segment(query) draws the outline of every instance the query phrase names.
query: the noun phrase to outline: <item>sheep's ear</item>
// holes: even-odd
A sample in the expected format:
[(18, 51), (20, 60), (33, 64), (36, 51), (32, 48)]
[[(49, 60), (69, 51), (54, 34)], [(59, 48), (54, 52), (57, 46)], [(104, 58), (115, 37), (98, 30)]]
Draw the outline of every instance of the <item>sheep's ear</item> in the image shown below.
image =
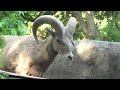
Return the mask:
[(76, 22), (77, 24), (76, 19), (75, 17), (70, 17), (70, 18), (67, 24), (65, 30), (66, 28), (66, 33), (68, 34), (70, 38), (73, 38), (73, 34), (74, 34), (76, 27)]
[(52, 30), (47, 29), (48, 34), (54, 37), (55, 37), (55, 32)]

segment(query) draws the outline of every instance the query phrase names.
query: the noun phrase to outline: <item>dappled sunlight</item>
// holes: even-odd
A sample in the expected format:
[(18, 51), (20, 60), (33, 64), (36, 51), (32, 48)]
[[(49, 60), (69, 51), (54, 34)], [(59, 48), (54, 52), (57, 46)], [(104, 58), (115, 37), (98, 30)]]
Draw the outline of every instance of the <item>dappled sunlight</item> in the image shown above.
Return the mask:
[[(46, 27), (51, 30), (51, 25), (47, 24), (42, 24), (44, 25), (39, 26), (37, 33), (37, 35), (40, 39), (44, 39), (48, 36)], [(33, 35), (32, 28), (33, 22), (28, 22), (28, 27), (30, 36), (31, 35)]]
[(90, 42), (88, 41), (90, 40), (84, 40), (80, 42), (76, 47), (77, 54), (78, 54), (81, 59), (81, 60), (85, 61), (85, 62), (89, 60), (91, 55), (93, 54), (93, 49), (94, 51), (95, 44), (94, 44)]

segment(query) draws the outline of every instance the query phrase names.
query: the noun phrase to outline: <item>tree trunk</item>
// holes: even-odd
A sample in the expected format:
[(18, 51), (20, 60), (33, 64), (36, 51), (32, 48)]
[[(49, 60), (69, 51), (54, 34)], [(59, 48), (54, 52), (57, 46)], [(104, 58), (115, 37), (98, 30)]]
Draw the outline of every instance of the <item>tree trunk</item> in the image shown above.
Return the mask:
[(116, 79), (120, 78), (120, 43), (118, 42), (108, 42), (102, 41), (90, 40), (84, 39), (86, 40), (76, 41), (75, 40), (75, 44), (76, 46), (73, 52), (74, 56), (74, 60), (72, 61), (70, 61), (64, 60), (65, 59), (61, 56), (59, 54), (50, 66), (47, 71), (43, 76), (44, 78), (55, 79), (89, 79)]
[(86, 20), (85, 22), (82, 16), (82, 12), (80, 11), (72, 11), (71, 13), (75, 16), (82, 29), (83, 33), (84, 33), (86, 38), (89, 39), (94, 39), (98, 38), (100, 34), (99, 33), (96, 27), (94, 20), (94, 12), (92, 11), (87, 11), (85, 12)]

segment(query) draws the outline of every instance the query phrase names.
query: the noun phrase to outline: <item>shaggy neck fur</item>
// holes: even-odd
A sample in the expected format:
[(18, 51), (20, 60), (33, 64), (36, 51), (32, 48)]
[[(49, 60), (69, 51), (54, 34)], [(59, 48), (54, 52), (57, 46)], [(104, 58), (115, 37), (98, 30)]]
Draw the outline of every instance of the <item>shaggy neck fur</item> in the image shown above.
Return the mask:
[(57, 55), (58, 53), (54, 50), (53, 46), (53, 42), (54, 38), (51, 36), (50, 36), (43, 42), (44, 43), (40, 46), (41, 50), (39, 54), (40, 56), (41, 54), (43, 58), (42, 59), (41, 61), (40, 59), (40, 65), (43, 73), (44, 72), (45, 72), (50, 65), (53, 61)]

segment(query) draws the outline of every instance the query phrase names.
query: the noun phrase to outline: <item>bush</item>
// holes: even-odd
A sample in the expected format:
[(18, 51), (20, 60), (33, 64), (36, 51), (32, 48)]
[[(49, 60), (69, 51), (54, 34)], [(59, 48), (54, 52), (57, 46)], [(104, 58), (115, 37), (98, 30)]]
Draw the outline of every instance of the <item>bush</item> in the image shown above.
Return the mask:
[(119, 19), (120, 21), (120, 13), (117, 13), (119, 14), (115, 17), (114, 18), (112, 17), (108, 19), (109, 18), (104, 18), (104, 20), (102, 20), (101, 25), (99, 25), (98, 29), (102, 37), (102, 40), (107, 41), (116, 42), (120, 42), (120, 24), (119, 26), (120, 22)]

